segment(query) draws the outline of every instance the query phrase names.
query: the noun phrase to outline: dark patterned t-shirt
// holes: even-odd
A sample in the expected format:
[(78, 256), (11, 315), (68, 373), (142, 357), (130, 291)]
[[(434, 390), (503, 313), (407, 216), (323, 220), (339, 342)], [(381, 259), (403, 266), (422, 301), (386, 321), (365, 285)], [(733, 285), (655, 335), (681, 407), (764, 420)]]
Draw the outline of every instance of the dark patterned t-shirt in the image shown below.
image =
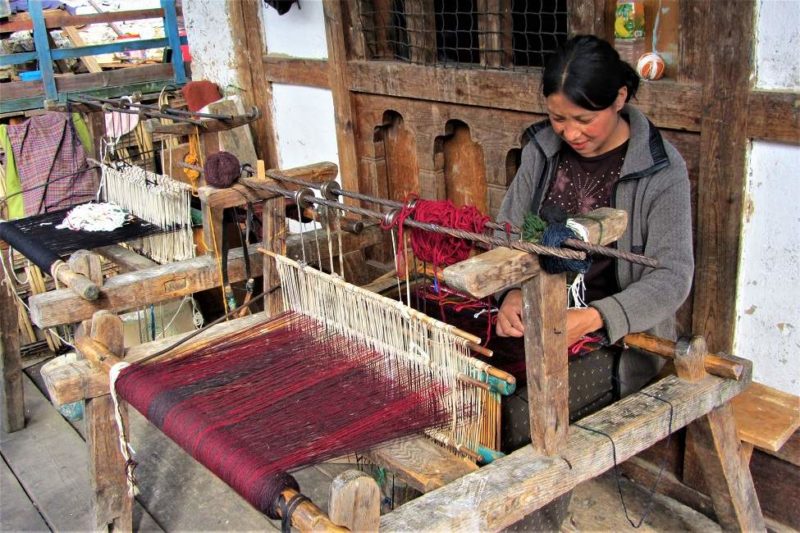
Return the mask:
[[(591, 157), (584, 157), (578, 154), (567, 145), (561, 150), (561, 159), (553, 182), (542, 206), (558, 206), (571, 215), (584, 214), (594, 209), (611, 206), (611, 195), (614, 185), (618, 181), (628, 145), (627, 141), (620, 146), (602, 155)], [(612, 259), (604, 257), (595, 257), (591, 267), (585, 278), (587, 303), (619, 292)]]

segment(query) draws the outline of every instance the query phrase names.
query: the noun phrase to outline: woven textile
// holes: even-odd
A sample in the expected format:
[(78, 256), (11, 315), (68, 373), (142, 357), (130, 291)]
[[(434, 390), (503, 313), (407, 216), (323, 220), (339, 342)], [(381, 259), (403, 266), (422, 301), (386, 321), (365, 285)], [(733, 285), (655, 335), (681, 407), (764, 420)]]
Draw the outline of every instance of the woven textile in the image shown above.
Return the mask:
[(94, 170), (77, 172), (86, 165), (86, 154), (67, 113), (50, 112), (42, 115), (33, 116), (22, 124), (7, 127), (7, 131), (23, 193), (25, 215), (33, 215), (90, 201), (95, 195), (95, 179)]

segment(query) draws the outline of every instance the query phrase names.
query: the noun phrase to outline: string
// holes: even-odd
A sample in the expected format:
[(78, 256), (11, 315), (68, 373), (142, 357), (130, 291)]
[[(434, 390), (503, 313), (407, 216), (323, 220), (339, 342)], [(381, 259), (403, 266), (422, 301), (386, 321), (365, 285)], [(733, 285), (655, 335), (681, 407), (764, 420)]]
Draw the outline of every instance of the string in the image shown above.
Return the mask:
[(612, 447), (613, 468), (618, 492), (625, 516), (630, 525), (635, 528), (640, 528), (652, 510), (655, 500), (656, 489), (661, 479), (668, 458), (667, 453), (673, 432), (673, 427), (674, 405), (669, 401), (640, 389), (639, 393), (667, 404), (670, 408), (669, 412), (668, 435), (664, 447), (664, 451), (658, 473), (652, 486), (649, 490), (649, 497), (643, 513), (638, 522), (634, 522), (630, 517), (626, 502), (623, 494), (621, 480), (621, 475), (618, 468), (618, 463), (615, 443), (613, 437), (607, 433), (599, 429), (589, 427), (576, 422), (572, 424), (577, 427), (593, 433), (601, 435), (609, 439)]

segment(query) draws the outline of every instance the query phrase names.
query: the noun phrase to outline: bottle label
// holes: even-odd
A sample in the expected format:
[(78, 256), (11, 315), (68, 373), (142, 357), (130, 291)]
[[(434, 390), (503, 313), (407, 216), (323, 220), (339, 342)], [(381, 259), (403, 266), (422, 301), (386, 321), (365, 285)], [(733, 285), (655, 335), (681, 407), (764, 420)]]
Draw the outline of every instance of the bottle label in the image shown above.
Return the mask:
[(632, 39), (643, 38), (645, 29), (644, 18), (644, 7), (643, 3), (636, 1), (619, 1), (616, 6), (615, 19), (615, 37), (618, 39)]

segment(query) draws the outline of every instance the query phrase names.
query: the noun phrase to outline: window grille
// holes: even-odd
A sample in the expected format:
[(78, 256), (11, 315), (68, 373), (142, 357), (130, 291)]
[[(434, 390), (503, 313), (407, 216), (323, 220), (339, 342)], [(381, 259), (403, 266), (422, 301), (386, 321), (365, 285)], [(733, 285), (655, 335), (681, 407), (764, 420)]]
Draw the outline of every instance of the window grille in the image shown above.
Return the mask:
[(397, 61), (446, 67), (514, 69), (543, 66), (547, 56), (567, 39), (567, 0), (359, 0), (359, 20), (364, 37), (368, 59)]

